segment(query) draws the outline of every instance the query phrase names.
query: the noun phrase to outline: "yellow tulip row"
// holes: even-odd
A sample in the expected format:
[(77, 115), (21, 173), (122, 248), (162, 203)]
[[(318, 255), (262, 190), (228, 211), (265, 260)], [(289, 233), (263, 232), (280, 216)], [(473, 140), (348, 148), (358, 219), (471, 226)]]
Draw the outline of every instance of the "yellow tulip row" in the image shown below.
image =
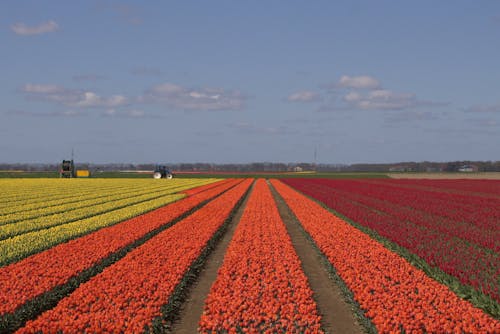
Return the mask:
[[(13, 262), (66, 241), (89, 233), (104, 227), (109, 226), (142, 214), (183, 198), (184, 194), (173, 193), (213, 182), (217, 179), (176, 179), (163, 183), (166, 191), (153, 191), (153, 193), (126, 200), (113, 202), (114, 208), (105, 204), (96, 205), (97, 209), (92, 216), (87, 216), (79, 219), (72, 215), (67, 224), (62, 221), (55, 226), (51, 226), (56, 220), (46, 219), (51, 216), (44, 217), (38, 222), (44, 226), (29, 224), (29, 221), (22, 221), (17, 223), (0, 226), (2, 228), (8, 226), (17, 227), (19, 231), (24, 229), (24, 233), (0, 241), (0, 266)], [(1, 230), (2, 236), (7, 236), (9, 232), (5, 230)], [(150, 187), (156, 184), (153, 182), (146, 182)], [(116, 184), (125, 180), (115, 179)], [(86, 210), (94, 210), (93, 207), (87, 207)], [(30, 231), (33, 227), (38, 230)]]
[[(70, 193), (63, 193), (59, 192), (56, 194), (51, 195), (47, 194), (43, 197), (43, 193), (39, 195), (41, 197), (29, 198), (28, 199), (26, 194), (22, 197), (13, 201), (2, 203), (0, 198), (0, 215), (12, 214), (21, 211), (27, 211), (37, 209), (43, 204), (44, 207), (55, 206), (67, 203), (72, 202), (111, 195), (118, 192), (122, 192), (126, 191), (130, 192), (139, 190), (144, 188), (144, 186), (138, 187), (124, 187), (126, 186), (99, 188), (97, 192), (95, 186), (88, 189), (79, 189), (75, 192), (70, 190)], [(69, 190), (63, 190), (67, 192)]]
[[(110, 199), (106, 202), (77, 209), (73, 209), (70, 205), (66, 211), (50, 215), (37, 217), (20, 221), (15, 223), (3, 225), (0, 226), (0, 240), (32, 231), (34, 231), (83, 219), (107, 212), (121, 209), (142, 202), (148, 201), (194, 187), (191, 182), (180, 187), (170, 187), (160, 191), (155, 191), (140, 195), (134, 196), (130, 196), (120, 199), (120, 195), (117, 195), (117, 200)], [(41, 211), (43, 215), (43, 208)]]
[(105, 193), (109, 191), (114, 191), (130, 189), (140, 189), (146, 187), (153, 186), (153, 180), (147, 179), (116, 179), (0, 179), (0, 187), (2, 191), (0, 194), (0, 208), (15, 207), (22, 205), (46, 203), (50, 203), (54, 201), (68, 200), (71, 198), (77, 198), (81, 196), (87, 196), (93, 193)]
[(145, 202), (132, 205), (122, 209), (108, 212), (70, 223), (56, 226), (51, 228), (30, 232), (6, 239), (0, 241), (0, 266), (19, 260), (25, 257), (39, 252), (61, 243), (107, 226), (113, 225), (122, 221), (139, 215), (180, 199), (185, 196), (181, 194), (168, 195)]
[[(136, 199), (140, 202), (142, 196), (153, 195), (157, 196), (191, 188), (193, 184), (198, 184), (195, 182), (183, 182), (177, 183), (177, 182), (167, 186), (145, 187), (144, 186), (140, 189), (125, 189), (109, 191), (96, 191), (92, 194), (83, 195), (76, 198), (71, 198), (66, 202), (59, 200), (58, 206), (53, 203), (46, 203), (42, 206), (40, 203), (28, 204), (25, 210), (20, 210), (10, 213), (13, 209), (0, 209), (0, 239), (2, 239), (2, 225), (29, 220), (35, 225), (42, 220), (60, 221), (66, 217), (70, 220), (74, 220), (74, 217), (83, 217), (95, 214), (95, 210), (108, 210), (107, 207), (114, 207), (113, 202), (129, 199)], [(101, 209), (97, 206), (102, 204), (106, 204)], [(123, 203), (116, 203), (116, 206), (123, 206)]]
[(42, 179), (0, 179), (0, 186), (2, 189), (0, 196), (0, 205), (2, 206), (9, 202), (14, 203), (18, 200), (29, 200), (31, 201), (45, 199), (49, 199), (52, 197), (57, 197), (61, 198), (69, 195), (74, 191), (80, 192), (91, 191), (97, 187), (101, 188), (118, 187), (131, 186), (131, 184), (119, 183), (110, 183), (102, 179)]

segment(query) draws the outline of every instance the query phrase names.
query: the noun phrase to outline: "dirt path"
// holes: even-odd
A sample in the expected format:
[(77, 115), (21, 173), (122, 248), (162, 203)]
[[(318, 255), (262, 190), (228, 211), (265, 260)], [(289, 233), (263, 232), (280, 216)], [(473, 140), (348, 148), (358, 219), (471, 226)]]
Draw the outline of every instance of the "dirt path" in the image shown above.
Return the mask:
[(313, 296), (318, 306), (318, 310), (322, 317), (322, 327), (328, 333), (341, 333), (345, 334), (364, 333), (363, 329), (356, 320), (351, 309), (350, 305), (345, 302), (339, 288), (331, 279), (319, 256), (304, 234), (297, 220), (282, 198), (273, 187), (270, 187), (277, 204), (279, 212), (285, 224), (297, 253), (302, 263), (303, 269), (308, 279), (313, 292)]
[(201, 317), (206, 299), (212, 285), (216, 279), (218, 271), (223, 262), (224, 256), (245, 208), (253, 188), (253, 183), (251, 188), (229, 225), (226, 232), (206, 261), (205, 265), (199, 276), (198, 280), (191, 287), (185, 302), (181, 307), (178, 320), (173, 323), (172, 328), (172, 333), (189, 334), (197, 333), (198, 323)]

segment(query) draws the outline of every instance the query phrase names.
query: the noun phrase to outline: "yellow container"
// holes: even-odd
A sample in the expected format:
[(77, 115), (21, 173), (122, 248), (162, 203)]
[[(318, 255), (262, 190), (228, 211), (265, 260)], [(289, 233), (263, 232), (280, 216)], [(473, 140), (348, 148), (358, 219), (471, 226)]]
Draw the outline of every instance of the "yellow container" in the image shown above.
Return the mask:
[(76, 176), (79, 177), (90, 177), (90, 173), (89, 170), (77, 170), (76, 172)]

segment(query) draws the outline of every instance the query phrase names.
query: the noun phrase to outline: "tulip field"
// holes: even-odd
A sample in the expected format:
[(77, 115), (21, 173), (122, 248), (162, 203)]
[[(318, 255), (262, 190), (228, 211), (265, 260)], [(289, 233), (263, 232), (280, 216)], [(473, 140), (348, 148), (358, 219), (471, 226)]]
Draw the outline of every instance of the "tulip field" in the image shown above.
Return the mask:
[[(325, 333), (338, 327), (326, 314), (339, 312), (338, 305), (345, 305), (352, 318), (355, 333), (500, 333), (500, 180), (362, 179), (333, 179), (307, 178), (259, 179), (175, 178), (171, 180), (135, 179), (0, 179), (0, 333), (162, 333), (189, 332), (184, 328), (192, 322), (199, 333)], [(338, 300), (328, 306), (319, 301), (318, 277), (306, 270), (301, 260), (306, 249), (320, 259), (320, 270), (328, 273), (324, 286), (339, 289)], [(213, 279), (202, 274), (209, 264), (217, 265)], [(291, 226), (298, 227), (309, 249), (291, 232)], [(191, 302), (200, 304), (188, 317), (182, 311)], [(206, 292), (196, 292), (196, 285), (207, 286)]]

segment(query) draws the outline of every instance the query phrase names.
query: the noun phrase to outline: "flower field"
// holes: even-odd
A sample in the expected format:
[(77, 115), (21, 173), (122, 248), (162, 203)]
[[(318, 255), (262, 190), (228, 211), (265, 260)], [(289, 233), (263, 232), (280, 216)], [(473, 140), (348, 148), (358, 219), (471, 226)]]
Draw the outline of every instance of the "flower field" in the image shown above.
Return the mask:
[(500, 331), (500, 322), (457, 296), (446, 286), (435, 281), (401, 257), (364, 233), (329, 212), (313, 201), (277, 180), (273, 184), (286, 201), (302, 225), (331, 263), (334, 269), (352, 292), (355, 300), (365, 312), (379, 332), (390, 332), (395, 330), (403, 332), (443, 333), (494, 333)]
[[(298, 180), (289, 179), (285, 182), (308, 195), (312, 196), (351, 220), (373, 230), (385, 238), (403, 247), (422, 259), (432, 267), (437, 267), (445, 273), (458, 279), (462, 285), (473, 287), (476, 297), (483, 299), (486, 307), (493, 302), (492, 312), (500, 312), (498, 305), (500, 301), (500, 181), (489, 181), (488, 184), (496, 184), (496, 188), (490, 186), (483, 193), (475, 181), (447, 182), (440, 181), (400, 180), (355, 181), (351, 180)], [(447, 188), (447, 184), (451, 184), (452, 188)]]
[[(0, 179), (0, 333), (99, 333), (182, 332), (183, 322), (190, 321), (203, 333), (320, 333), (336, 326), (321, 315), (338, 311), (318, 301), (318, 283), (310, 284), (311, 272), (304, 270), (304, 247), (298, 247), (297, 233), (305, 236), (304, 240), (322, 260), (320, 270), (328, 271), (326, 286), (337, 285), (341, 291), (336, 302), (346, 304), (349, 313), (353, 313), (360, 333), (500, 333), (500, 182), (488, 180), (292, 179), (199, 179), (162, 180), (136, 179)], [(199, 300), (199, 309), (186, 320), (181, 308), (192, 300)], [(201, 274), (208, 263), (216, 263), (212, 279)], [(229, 238), (220, 256), (216, 251), (223, 237)], [(192, 295), (196, 284), (208, 287), (199, 295)], [(292, 223), (299, 228), (295, 235), (289, 231)]]
[(245, 181), (170, 228), (162, 232), (143, 245), (130, 252), (126, 257), (106, 269), (101, 273), (82, 285), (70, 295), (62, 300), (54, 309), (48, 311), (19, 331), (21, 333), (29, 333), (39, 331), (75, 331), (80, 332), (123, 331), (136, 332), (141, 330), (155, 318), (161, 316), (161, 307), (169, 299), (191, 265), (201, 253), (211, 238), (228, 217), (232, 209), (247, 189), (251, 182)]
[(230, 245), (216, 281), (207, 299), (205, 308), (200, 324), (200, 332), (223, 332), (233, 328), (243, 331), (276, 333), (297, 332), (321, 332), (320, 323), (312, 293), (284, 225), (281, 219), (270, 191), (264, 180), (258, 180)]

